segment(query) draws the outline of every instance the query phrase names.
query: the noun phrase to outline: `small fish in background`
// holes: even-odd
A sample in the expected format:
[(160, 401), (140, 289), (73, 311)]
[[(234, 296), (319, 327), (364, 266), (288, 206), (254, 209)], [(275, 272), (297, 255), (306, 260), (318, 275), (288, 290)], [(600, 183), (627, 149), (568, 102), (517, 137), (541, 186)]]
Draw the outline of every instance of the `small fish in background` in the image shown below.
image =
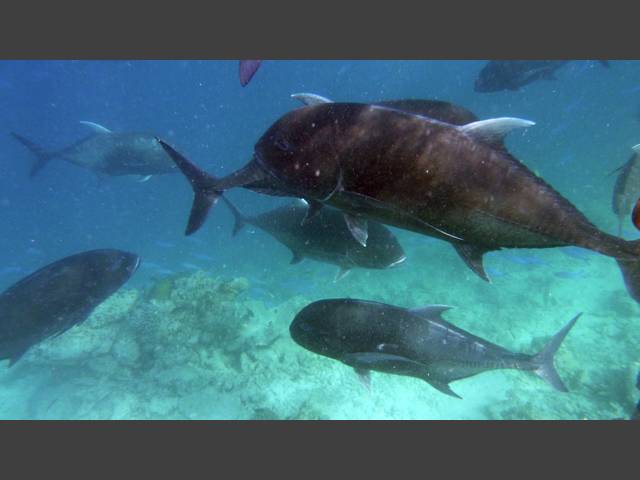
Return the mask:
[(21, 267), (15, 266), (6, 266), (8, 267), (4, 267), (0, 268), (0, 276), (10, 275), (18, 273), (21, 273), (25, 270)]
[[(611, 172), (610, 175), (619, 171), (613, 190), (612, 205), (612, 209), (618, 218), (618, 235), (621, 236), (623, 224), (628, 215), (632, 212), (635, 203), (640, 197), (640, 144), (633, 146), (631, 156), (626, 163)], [(634, 225), (638, 226), (634, 220)]]
[(293, 340), (301, 346), (315, 353), (338, 360), (354, 368), (365, 384), (369, 383), (370, 370), (418, 378), (423, 380), (443, 393), (461, 399), (450, 387), (449, 383), (495, 369), (513, 369), (531, 371), (561, 392), (567, 391), (554, 366), (554, 356), (581, 314), (577, 315), (554, 336), (549, 341), (538, 354), (532, 355), (512, 352), (457, 327), (444, 320), (440, 315), (452, 307), (444, 305), (431, 305), (417, 309), (408, 309), (376, 302), (352, 299), (328, 299), (314, 302), (303, 308), (295, 317), (290, 326), (290, 333)]
[[(516, 91), (529, 84), (539, 80), (556, 80), (555, 72), (570, 61), (548, 60), (492, 60), (485, 65), (480, 72), (474, 84), (474, 91), (481, 93), (496, 92), (505, 90)], [(605, 60), (598, 61), (605, 67), (609, 69), (609, 63)]]
[(239, 60), (239, 77), (241, 86), (244, 87), (249, 83), (259, 68), (261, 64), (262, 60)]
[(157, 141), (154, 135), (144, 133), (124, 132), (114, 132), (93, 122), (81, 121), (80, 123), (90, 128), (93, 133), (69, 146), (59, 150), (52, 151), (45, 150), (34, 142), (19, 134), (12, 132), (11, 135), (34, 155), (36, 159), (30, 171), (30, 177), (35, 177), (52, 159), (61, 159), (75, 165), (94, 172), (99, 175), (118, 176), (128, 175), (139, 176), (139, 182), (147, 181), (153, 175), (178, 173), (178, 169)]
[(543, 266), (549, 263), (534, 255), (516, 254), (508, 254), (503, 257), (513, 263), (521, 265), (530, 266)]
[(554, 275), (559, 278), (566, 279), (574, 279), (585, 278), (587, 273), (582, 270), (577, 270), (579, 271), (560, 271), (554, 272)]
[(154, 246), (155, 245), (162, 248), (175, 248), (175, 243), (161, 240), (158, 240), (154, 242)]
[(591, 258), (595, 254), (591, 251), (583, 248), (575, 247), (565, 247), (560, 249), (560, 252), (570, 257), (578, 259), (587, 262), (589, 262)]
[(59, 336), (72, 327), (83, 322), (97, 306), (118, 290), (135, 272), (140, 264), (140, 257), (131, 253), (110, 249), (103, 249), (84, 252), (61, 259), (42, 268), (19, 281), (0, 294), (0, 360), (10, 359), (9, 367), (14, 364), (33, 346), (50, 337)]

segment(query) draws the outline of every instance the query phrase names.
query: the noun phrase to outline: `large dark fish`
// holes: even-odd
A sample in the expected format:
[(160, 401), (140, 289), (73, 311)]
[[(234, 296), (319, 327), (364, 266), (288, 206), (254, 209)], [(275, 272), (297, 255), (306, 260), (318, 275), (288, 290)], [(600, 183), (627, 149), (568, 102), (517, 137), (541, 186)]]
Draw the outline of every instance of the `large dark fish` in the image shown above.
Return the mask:
[(308, 208), (305, 202), (300, 200), (289, 205), (272, 210), (253, 217), (245, 217), (226, 197), (222, 197), (235, 217), (234, 235), (247, 223), (255, 226), (265, 231), (290, 249), (293, 254), (291, 264), (295, 264), (306, 258), (337, 265), (339, 269), (335, 280), (340, 279), (355, 267), (374, 269), (384, 269), (398, 265), (406, 260), (406, 256), (396, 237), (383, 225), (373, 222), (369, 226), (369, 240), (365, 248), (355, 241), (348, 228), (340, 211), (330, 208), (325, 208), (317, 215), (305, 221)]
[(613, 191), (612, 205), (613, 211), (617, 216), (619, 225), (618, 230), (618, 235), (621, 236), (623, 223), (631, 212), (636, 202), (640, 196), (640, 143), (632, 148), (632, 155), (626, 163), (613, 172), (619, 172)]
[(218, 197), (220, 191), (261, 182), (280, 194), (303, 198), (310, 203), (310, 211), (316, 212), (325, 204), (342, 210), (355, 238), (364, 246), (367, 236), (367, 220), (372, 220), (442, 239), (452, 244), (469, 267), (484, 279), (489, 280), (481, 263), (485, 252), (506, 248), (547, 248), (565, 246), (578, 246), (613, 257), (619, 262), (628, 290), (634, 299), (640, 299), (640, 241), (629, 241), (603, 233), (567, 200), (497, 143), (511, 129), (528, 126), (534, 123), (512, 118), (483, 120), (459, 127), (405, 112), (373, 105), (345, 103), (328, 103), (300, 108), (285, 114), (269, 128), (256, 144), (253, 159), (244, 167), (229, 176), (218, 180), (202, 171), (168, 146), (163, 144), (192, 184), (196, 193), (188, 230), (195, 231), (204, 220), (208, 209)]
[(67, 257), (46, 266), (26, 277), (10, 287), (0, 295), (0, 359), (10, 359), (10, 366), (20, 359), (29, 348), (50, 337), (60, 335), (75, 325), (82, 323), (98, 305), (119, 289), (132, 275), (139, 266), (140, 259), (137, 255), (117, 250), (106, 249), (89, 251)]
[(303, 347), (318, 354), (336, 359), (354, 368), (366, 380), (370, 370), (419, 378), (446, 394), (460, 398), (450, 387), (448, 383), (487, 371), (498, 369), (514, 369), (532, 371), (559, 391), (567, 391), (553, 364), (554, 356), (562, 342), (581, 314), (575, 317), (551, 339), (537, 355), (531, 355), (512, 352), (457, 327), (442, 319), (441, 314), (451, 307), (438, 305), (412, 310), (375, 302), (351, 299), (329, 299), (311, 303), (298, 313), (290, 326), (290, 333), (294, 341)]
[[(480, 72), (478, 77), (475, 82), (474, 88), (476, 92), (495, 92), (505, 90), (518, 90), (524, 86), (541, 79), (550, 80), (555, 80), (555, 72), (570, 61), (565, 60), (563, 61), (555, 60), (492, 60), (487, 63)], [(607, 68), (609, 67), (608, 61), (601, 60), (600, 63)]]
[(257, 71), (261, 64), (261, 60), (239, 60), (239, 75), (241, 86), (246, 86), (251, 80)]
[(153, 175), (176, 173), (175, 165), (167, 155), (158, 143), (155, 136), (150, 134), (125, 132), (123, 133), (113, 132), (97, 124), (90, 122), (81, 122), (94, 130), (93, 134), (67, 147), (57, 151), (46, 151), (32, 141), (15, 133), (11, 133), (15, 138), (35, 155), (36, 161), (31, 169), (30, 176), (35, 176), (50, 160), (58, 158), (94, 172), (111, 176), (132, 175), (141, 176), (143, 182)]

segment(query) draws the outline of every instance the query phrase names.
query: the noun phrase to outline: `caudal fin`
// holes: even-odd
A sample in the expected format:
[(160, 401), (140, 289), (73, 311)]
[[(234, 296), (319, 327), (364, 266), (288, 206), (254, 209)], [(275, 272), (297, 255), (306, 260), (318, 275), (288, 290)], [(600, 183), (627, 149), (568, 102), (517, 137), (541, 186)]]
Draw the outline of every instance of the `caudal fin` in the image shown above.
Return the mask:
[(30, 171), (30, 177), (34, 177), (55, 155), (54, 153), (46, 151), (38, 145), (25, 137), (11, 131), (11, 135), (30, 151), (33, 153), (36, 158), (36, 160), (32, 167)]
[(636, 253), (636, 258), (628, 259), (616, 259), (617, 262), (621, 270), (625, 285), (629, 294), (636, 302), (640, 303), (640, 240), (629, 241), (632, 251)]
[(244, 227), (247, 222), (246, 218), (225, 196), (221, 196), (222, 199), (228, 207), (233, 215), (235, 223), (232, 232), (233, 237)]
[(217, 201), (223, 192), (214, 190), (212, 186), (216, 184), (217, 179), (199, 168), (162, 140), (156, 139), (174, 162), (190, 183), (194, 192), (194, 199), (185, 234), (190, 235), (197, 231), (204, 223), (210, 209)]
[(566, 387), (557, 372), (554, 365), (554, 357), (566, 336), (573, 327), (582, 313), (579, 313), (558, 332), (552, 338), (538, 354), (533, 357), (533, 362), (536, 367), (534, 371), (537, 375), (559, 391), (566, 392), (568, 391)]

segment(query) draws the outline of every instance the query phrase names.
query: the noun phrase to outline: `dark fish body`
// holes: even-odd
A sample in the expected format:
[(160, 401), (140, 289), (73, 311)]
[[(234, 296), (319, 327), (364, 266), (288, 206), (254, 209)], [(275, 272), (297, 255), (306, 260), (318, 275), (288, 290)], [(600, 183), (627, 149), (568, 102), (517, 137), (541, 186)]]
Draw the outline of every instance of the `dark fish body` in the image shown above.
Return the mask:
[(470, 268), (487, 280), (482, 264), (483, 253), (504, 248), (546, 248), (564, 246), (579, 246), (616, 258), (621, 267), (628, 288), (633, 298), (640, 299), (640, 244), (623, 240), (600, 231), (566, 199), (506, 151), (501, 142), (504, 129), (513, 124), (520, 126), (528, 124), (516, 119), (496, 119), (477, 122), (461, 127), (401, 111), (373, 105), (346, 103), (325, 103), (298, 109), (285, 114), (269, 128), (256, 144), (253, 161), (238, 171), (220, 180), (212, 179), (163, 143), (197, 191), (188, 231), (194, 231), (205, 218), (207, 210), (221, 191), (240, 186), (249, 187), (256, 182), (271, 183), (282, 194), (303, 198), (316, 209), (322, 205), (332, 206), (344, 212), (355, 237), (366, 244), (366, 221), (371, 220), (442, 239), (452, 244)]
[(560, 391), (567, 391), (553, 365), (553, 357), (566, 335), (576, 322), (578, 315), (553, 337), (544, 349), (537, 355), (515, 353), (463, 330), (442, 319), (441, 313), (452, 307), (433, 305), (420, 309), (412, 310), (375, 302), (351, 299), (327, 299), (309, 304), (297, 314), (290, 327), (290, 333), (295, 342), (311, 351), (343, 362), (353, 367), (361, 374), (376, 371), (420, 378), (446, 394), (457, 396), (450, 388), (449, 383), (494, 369), (515, 369), (533, 371)]
[(145, 177), (153, 175), (176, 173), (175, 165), (170, 158), (158, 143), (154, 135), (144, 133), (122, 132), (111, 132), (105, 129), (57, 152), (47, 152), (29, 140), (14, 133), (13, 136), (36, 155), (37, 160), (31, 172), (32, 177), (51, 159), (60, 159), (97, 173), (111, 176), (136, 175)]
[[(492, 60), (484, 66), (475, 82), (474, 88), (476, 92), (495, 92), (505, 90), (518, 90), (522, 87), (541, 79), (550, 80), (555, 80), (555, 72), (570, 61), (564, 60)], [(608, 67), (609, 66), (607, 61), (599, 61), (603, 66)]]
[(29, 348), (52, 336), (57, 336), (85, 320), (97, 306), (116, 291), (128, 280), (138, 267), (140, 259), (137, 255), (117, 250), (93, 250), (63, 258), (42, 268), (21, 280), (0, 294), (0, 359), (10, 359), (10, 365), (14, 364)]
[(617, 215), (619, 223), (618, 235), (621, 235), (622, 227), (623, 223), (628, 215), (632, 212), (636, 202), (640, 197), (640, 145), (636, 145), (633, 149), (633, 153), (627, 162), (616, 171), (619, 171), (615, 184), (613, 192), (612, 205), (613, 212)]
[(293, 255), (291, 263), (299, 263), (304, 257), (340, 266), (339, 277), (354, 267), (374, 269), (385, 269), (402, 263), (407, 257), (393, 233), (383, 225), (373, 222), (369, 226), (369, 239), (366, 248), (359, 244), (353, 237), (346, 224), (342, 213), (332, 208), (324, 208), (311, 218), (306, 218), (308, 207), (304, 202), (298, 201), (253, 217), (245, 217), (227, 199), (223, 197), (235, 216), (236, 222), (234, 233), (241, 229), (246, 222), (266, 232), (291, 250)]

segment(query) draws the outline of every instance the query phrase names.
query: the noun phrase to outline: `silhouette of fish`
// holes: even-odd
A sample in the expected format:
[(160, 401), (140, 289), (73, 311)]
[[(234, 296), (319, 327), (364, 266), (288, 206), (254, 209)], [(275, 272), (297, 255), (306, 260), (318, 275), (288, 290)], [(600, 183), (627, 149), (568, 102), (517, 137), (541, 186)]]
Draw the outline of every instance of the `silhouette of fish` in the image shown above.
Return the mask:
[(141, 176), (141, 181), (147, 181), (152, 175), (177, 173), (176, 167), (158, 143), (154, 135), (142, 133), (119, 132), (112, 132), (104, 127), (92, 122), (80, 122), (92, 128), (94, 133), (69, 146), (57, 151), (47, 151), (32, 141), (16, 133), (11, 133), (19, 142), (35, 155), (36, 161), (31, 168), (30, 177), (35, 176), (51, 159), (61, 159), (78, 166), (92, 171), (96, 173), (112, 176), (133, 175)]
[[(480, 72), (478, 77), (475, 82), (474, 89), (477, 92), (495, 92), (505, 90), (510, 90), (515, 91), (526, 85), (541, 79), (548, 80), (556, 80), (555, 72), (570, 61), (550, 60), (492, 60), (485, 65)], [(609, 67), (609, 62), (601, 59), (600, 63), (607, 68)]]
[(247, 223), (256, 226), (272, 236), (291, 250), (292, 254), (291, 264), (296, 264), (306, 258), (337, 265), (339, 269), (336, 275), (336, 280), (342, 278), (354, 267), (377, 269), (386, 269), (397, 265), (407, 260), (404, 251), (395, 236), (383, 225), (372, 222), (369, 226), (369, 240), (365, 248), (355, 241), (349, 230), (340, 211), (329, 208), (323, 209), (319, 214), (305, 221), (308, 208), (306, 202), (298, 201), (253, 217), (244, 216), (226, 197), (222, 197), (235, 217), (234, 236)]
[(10, 359), (9, 367), (14, 364), (33, 346), (50, 337), (59, 336), (72, 327), (83, 322), (97, 306), (120, 288), (138, 268), (141, 259), (136, 255), (118, 250), (105, 249), (84, 252), (61, 259), (40, 269), (11, 286), (0, 295), (0, 359)]
[(240, 60), (239, 63), (239, 75), (241, 86), (245, 87), (251, 80), (257, 71), (261, 64), (261, 60)]
[(370, 370), (422, 379), (443, 393), (461, 399), (450, 387), (448, 383), (488, 371), (498, 369), (514, 369), (530, 371), (542, 378), (559, 391), (567, 391), (553, 364), (554, 356), (566, 336), (579, 318), (579, 313), (548, 342), (546, 346), (536, 355), (514, 353), (457, 327), (442, 319), (441, 314), (452, 307), (441, 305), (434, 305), (412, 310), (375, 302), (352, 299), (327, 299), (309, 304), (297, 314), (290, 326), (290, 333), (294, 341), (308, 350), (327, 357), (336, 359), (354, 368), (367, 385)]

